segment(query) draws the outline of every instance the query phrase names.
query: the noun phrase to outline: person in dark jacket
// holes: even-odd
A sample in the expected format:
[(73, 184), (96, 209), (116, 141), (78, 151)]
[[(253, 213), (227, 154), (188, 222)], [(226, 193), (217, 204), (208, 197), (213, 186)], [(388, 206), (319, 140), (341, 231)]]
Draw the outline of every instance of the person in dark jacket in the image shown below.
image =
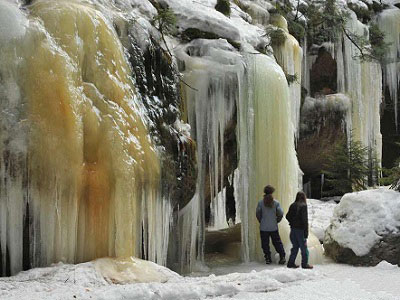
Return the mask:
[(286, 216), (286, 218), (289, 222), (291, 229), (290, 238), (292, 245), (291, 253), (289, 259), (287, 266), (289, 268), (298, 268), (295, 262), (299, 249), (301, 250), (302, 262), (302, 268), (309, 269), (314, 268), (308, 262), (308, 256), (309, 256), (307, 247), (308, 229), (308, 214), (307, 207), (306, 196), (304, 192), (298, 192), (294, 203), (292, 203)]
[(264, 195), (263, 199), (259, 201), (256, 211), (256, 216), (260, 224), (260, 232), (262, 248), (264, 253), (266, 264), (272, 263), (269, 243), (271, 238), (274, 247), (280, 256), (279, 264), (285, 264), (286, 261), (285, 256), (285, 252), (279, 233), (278, 228), (278, 224), (283, 217), (283, 211), (278, 201), (275, 200), (272, 195), (275, 190), (272, 186), (269, 185), (264, 188)]

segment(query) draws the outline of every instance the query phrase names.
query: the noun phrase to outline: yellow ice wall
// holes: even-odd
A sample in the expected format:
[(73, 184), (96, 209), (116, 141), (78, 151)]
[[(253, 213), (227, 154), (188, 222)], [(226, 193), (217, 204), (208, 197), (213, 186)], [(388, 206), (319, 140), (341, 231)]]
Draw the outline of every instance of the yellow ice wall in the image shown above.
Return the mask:
[[(28, 7), (29, 23), (25, 37), (15, 43), (14, 49), (20, 59), (17, 69), (19, 85), (26, 103), (25, 110), (30, 129), (28, 136), (28, 151), (29, 203), (31, 211), (31, 254), (33, 266), (47, 265), (61, 260), (67, 262), (79, 262), (105, 256), (121, 256), (140, 255), (141, 247), (142, 224), (148, 224), (145, 233), (149, 237), (147, 258), (165, 264), (165, 257), (161, 257), (164, 250), (159, 244), (163, 242), (155, 238), (156, 233), (166, 235), (160, 227), (164, 217), (150, 219), (155, 212), (161, 213), (165, 205), (161, 203), (159, 191), (160, 169), (158, 156), (153, 148), (142, 118), (139, 105), (130, 76), (131, 71), (118, 38), (111, 25), (101, 13), (82, 1), (60, 1), (38, 0)], [(23, 250), (8, 244), (9, 251), (16, 253)]]
[[(75, 260), (81, 261), (109, 255), (125, 256), (138, 254), (140, 228), (138, 208), (142, 200), (141, 194), (147, 190), (157, 189), (159, 177), (159, 162), (149, 142), (146, 129), (138, 115), (129, 69), (120, 42), (103, 16), (92, 8), (73, 1), (37, 1), (31, 8), (31, 14), (41, 19), (48, 34), (39, 34), (35, 54), (27, 58), (26, 93), (30, 100), (30, 110), (34, 129), (31, 141), (32, 163), (36, 165), (32, 170), (32, 178), (38, 181), (35, 185), (40, 193), (42, 213), (53, 213), (58, 233), (54, 231), (54, 242), (43, 243), (46, 252), (53, 251), (54, 260), (66, 258), (71, 261), (75, 253)], [(60, 189), (60, 195), (52, 195), (47, 192)], [(72, 231), (77, 218), (76, 237)], [(55, 230), (50, 224), (46, 224), (49, 231)], [(53, 238), (51, 233), (41, 238)], [(71, 245), (76, 240), (75, 250)], [(53, 255), (47, 255), (48, 260)]]

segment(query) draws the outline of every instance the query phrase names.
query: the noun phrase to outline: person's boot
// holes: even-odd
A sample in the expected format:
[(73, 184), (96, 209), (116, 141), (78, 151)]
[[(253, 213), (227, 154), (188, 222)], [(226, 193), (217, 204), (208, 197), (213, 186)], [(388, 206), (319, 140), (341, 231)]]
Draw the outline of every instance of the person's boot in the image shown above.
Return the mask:
[(287, 268), (293, 268), (294, 269), (299, 268), (299, 266), (293, 263), (288, 262), (290, 263), (287, 264)]
[(313, 266), (309, 264), (306, 265), (301, 267), (304, 269), (313, 269)]
[(281, 255), (280, 258), (279, 262), (277, 262), (281, 265), (284, 265), (286, 262), (285, 256), (283, 255)]
[(271, 258), (270, 257), (266, 257), (265, 260), (266, 264), (271, 264), (272, 262)]

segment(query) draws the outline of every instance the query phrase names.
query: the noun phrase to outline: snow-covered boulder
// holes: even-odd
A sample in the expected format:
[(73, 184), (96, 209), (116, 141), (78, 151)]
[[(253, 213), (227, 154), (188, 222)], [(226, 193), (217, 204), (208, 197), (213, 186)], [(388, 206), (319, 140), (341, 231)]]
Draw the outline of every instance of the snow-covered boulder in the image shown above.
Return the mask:
[(308, 210), (310, 229), (312, 233), (316, 236), (322, 244), (324, 239), (326, 229), (329, 227), (330, 223), (333, 214), (334, 208), (338, 205), (334, 200), (324, 201), (319, 200), (315, 199), (307, 199), (308, 206)]
[(134, 257), (127, 257), (125, 258), (102, 258), (98, 259), (93, 262), (95, 269), (107, 282), (117, 284), (141, 283), (154, 282), (166, 282), (171, 279), (175, 279), (180, 277), (178, 274), (165, 267), (159, 265), (153, 262), (144, 260)]
[(338, 262), (356, 265), (376, 265), (383, 260), (395, 264), (400, 264), (400, 193), (392, 190), (382, 189), (377, 190), (363, 191), (344, 195), (340, 203), (336, 208), (330, 225), (325, 234), (324, 247), (327, 255), (331, 257)]

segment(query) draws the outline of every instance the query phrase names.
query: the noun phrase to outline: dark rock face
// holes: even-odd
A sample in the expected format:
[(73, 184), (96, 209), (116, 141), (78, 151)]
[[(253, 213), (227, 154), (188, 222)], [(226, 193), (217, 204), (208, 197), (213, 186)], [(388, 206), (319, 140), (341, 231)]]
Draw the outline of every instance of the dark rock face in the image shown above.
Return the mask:
[(336, 126), (332, 124), (332, 126), (328, 125), (315, 134), (300, 138), (297, 147), (297, 153), (300, 167), (304, 173), (304, 183), (311, 182), (311, 197), (316, 198), (321, 198), (321, 174), (328, 157), (332, 154), (335, 148), (342, 140), (346, 138), (346, 135), (341, 128), (340, 125)]
[(302, 108), (300, 118), (300, 134), (297, 146), (297, 154), (300, 166), (304, 173), (303, 184), (311, 183), (311, 195), (307, 196), (319, 199), (321, 196), (321, 175), (328, 158), (333, 152), (338, 144), (340, 144), (346, 138), (346, 134), (344, 127), (347, 112), (338, 108), (326, 109), (327, 97), (332, 97), (330, 96), (315, 99), (315, 105), (310, 107), (306, 102), (314, 98), (306, 98), (305, 103)]
[(132, 70), (132, 74), (146, 110), (146, 114), (149, 118), (148, 126), (153, 141), (161, 153), (161, 173), (162, 193), (169, 196), (175, 209), (183, 208), (193, 196), (195, 191), (197, 175), (196, 166), (196, 154), (195, 143), (182, 134), (175, 125), (175, 121), (180, 118), (181, 96), (179, 75), (173, 63), (169, 52), (161, 47), (159, 38), (149, 35), (145, 48), (137, 42), (142, 38), (136, 36), (138, 30), (133, 26), (125, 30), (116, 28), (118, 35), (129, 53), (129, 59)]
[(390, 233), (383, 236), (381, 240), (376, 244), (372, 248), (368, 254), (363, 256), (357, 256), (352, 250), (348, 248), (344, 248), (335, 241), (327, 242), (324, 243), (325, 254), (332, 258), (339, 263), (344, 263), (354, 265), (370, 266), (374, 266), (384, 260), (392, 264), (396, 264), (400, 266), (400, 233), (394, 234), (395, 233)]
[[(382, 105), (381, 118), (382, 146), (382, 166), (386, 168), (392, 168), (399, 156), (400, 150), (400, 131), (396, 129), (396, 122), (395, 117), (394, 104), (390, 96), (388, 88), (385, 88), (385, 96)], [(400, 125), (400, 114), (398, 114), (398, 121)], [(400, 102), (400, 95), (398, 100)]]
[(312, 67), (310, 77), (311, 75), (310, 82), (311, 96), (314, 96), (318, 94), (331, 94), (336, 93), (337, 89), (337, 66), (336, 62), (332, 57), (330, 53), (326, 51), (325, 47), (320, 47), (318, 51), (318, 55), (316, 61)]

